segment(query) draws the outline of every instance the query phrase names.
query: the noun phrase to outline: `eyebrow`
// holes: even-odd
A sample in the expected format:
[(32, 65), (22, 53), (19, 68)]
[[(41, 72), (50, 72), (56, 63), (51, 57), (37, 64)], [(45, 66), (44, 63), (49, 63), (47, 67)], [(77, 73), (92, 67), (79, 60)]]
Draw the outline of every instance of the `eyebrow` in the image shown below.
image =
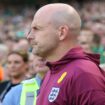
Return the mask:
[(33, 27), (37, 28), (41, 28), (43, 27), (39, 24), (34, 24), (36, 25), (32, 25), (31, 28), (35, 28)]

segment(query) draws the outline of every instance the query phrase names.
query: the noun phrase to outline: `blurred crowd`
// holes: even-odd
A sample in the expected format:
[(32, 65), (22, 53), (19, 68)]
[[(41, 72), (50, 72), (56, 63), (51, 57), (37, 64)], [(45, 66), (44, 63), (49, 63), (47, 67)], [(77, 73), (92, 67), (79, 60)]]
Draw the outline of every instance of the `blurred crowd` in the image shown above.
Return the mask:
[[(31, 49), (25, 35), (26, 35), (30, 27), (30, 26), (32, 19), (35, 9), (35, 8), (33, 9), (32, 7), (28, 8), (29, 7), (24, 8), (20, 7), (16, 7), (16, 8), (12, 6), (8, 7), (1, 6), (0, 9), (0, 62), (1, 68), (6, 69), (6, 67), (8, 55), (10, 53), (13, 51), (16, 51), (20, 53), (29, 54), (31, 50)], [(5, 71), (1, 73), (1, 77), (0, 78), (7, 79), (7, 74), (8, 70), (2, 70)], [(27, 56), (29, 56), (28, 54)]]
[[(36, 9), (35, 7), (27, 7), (13, 6), (7, 7), (0, 5), (0, 80), (5, 81), (9, 81), (13, 79), (14, 78), (16, 78), (15, 82), (13, 81), (12, 85), (15, 84), (15, 85), (20, 83), (21, 81), (25, 79), (30, 78), (34, 75), (35, 75), (35, 72), (31, 72), (33, 71), (33, 66), (32, 64), (35, 57), (32, 55), (31, 50), (32, 50), (30, 45), (26, 38), (26, 34), (27, 34), (30, 28), (31, 23), (34, 13)], [(87, 2), (82, 5), (75, 3), (70, 4), (73, 5), (78, 11), (82, 19), (82, 29), (78, 38), (78, 44), (82, 46), (85, 50), (85, 51), (95, 53), (100, 53), (101, 55), (100, 61), (101, 63), (101, 67), (104, 67), (105, 65), (105, 2)]]
[(105, 1), (101, 2), (103, 1), (96, 1), (92, 2), (88, 2), (83, 4), (84, 5), (79, 5), (75, 3), (73, 4), (76, 8), (78, 11), (82, 19), (82, 29), (78, 38), (78, 44), (80, 44), (85, 50), (85, 51), (93, 53), (99, 53), (101, 55), (100, 60), (100, 66), (104, 68), (105, 68), (105, 41), (105, 11), (104, 13), (105, 9)]

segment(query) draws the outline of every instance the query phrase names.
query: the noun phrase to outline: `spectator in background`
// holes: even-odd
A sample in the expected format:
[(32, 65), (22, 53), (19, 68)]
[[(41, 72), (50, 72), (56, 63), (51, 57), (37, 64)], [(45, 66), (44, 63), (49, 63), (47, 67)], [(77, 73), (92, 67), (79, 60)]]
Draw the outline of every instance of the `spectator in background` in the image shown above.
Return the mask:
[(3, 43), (7, 46), (9, 51), (8, 50), (9, 54), (12, 50), (13, 52), (13, 48), (16, 43), (16, 42), (13, 38), (9, 37), (7, 37), (4, 42), (3, 40)]
[(6, 61), (8, 53), (9, 53), (9, 51), (8, 47), (4, 44), (0, 44), (0, 64), (1, 66), (5, 66)]
[[(6, 96), (3, 102), (3, 105), (36, 105), (36, 99), (37, 95), (39, 92), (39, 88), (42, 82), (42, 80), (44, 77), (46, 73), (49, 69), (48, 68), (45, 64), (46, 63), (41, 57), (34, 55), (34, 58), (33, 56), (33, 55), (31, 55), (33, 58), (31, 61), (31, 66), (33, 63), (33, 73), (31, 73), (33, 77), (34, 78), (30, 79), (24, 81), (23, 80), (21, 84), (11, 89)], [(28, 95), (29, 93), (30, 95)], [(31, 99), (30, 97), (31, 96)]]
[(4, 78), (4, 72), (2, 67), (0, 65), (0, 83)]
[(101, 37), (97, 34), (94, 33), (91, 29), (87, 28), (83, 28), (80, 33), (79, 38), (78, 36), (78, 41), (79, 45), (81, 45), (83, 49), (87, 52), (95, 53), (99, 53), (100, 55), (100, 63), (103, 64), (105, 63), (105, 56), (104, 52), (105, 54), (104, 46), (101, 45)]
[(25, 38), (21, 38), (18, 43), (19, 44), (19, 48), (26, 52), (30, 51), (29, 50), (29, 43), (27, 39)]
[(27, 75), (28, 79), (29, 78), (35, 77), (36, 73), (36, 69), (34, 69), (34, 65), (36, 64), (33, 65), (34, 60), (36, 59), (35, 55), (34, 55), (31, 53), (29, 53), (29, 59), (28, 68), (29, 66), (28, 70), (29, 68)]
[(4, 44), (0, 44), (0, 80), (6, 80), (6, 75), (5, 77), (6, 71), (5, 65), (7, 57), (7, 56), (9, 52), (9, 51), (8, 47)]
[(30, 52), (29, 51), (29, 43), (27, 39), (25, 38), (22, 38), (18, 39), (17, 43), (14, 44), (13, 49), (15, 51)]
[(86, 29), (82, 29), (84, 30), (81, 30), (80, 35), (78, 37), (78, 43), (81, 47), (82, 45), (82, 47), (86, 52), (91, 53), (92, 51), (93, 41), (94, 33), (90, 30)]
[(28, 66), (28, 54), (27, 53), (17, 52), (13, 52), (9, 53), (9, 54), (7, 58), (7, 65), (6, 63), (8, 73), (10, 80), (6, 81), (0, 83), (0, 101), (2, 102), (5, 96), (12, 87), (18, 85), (22, 80), (26, 79), (27, 67), (28, 69), (27, 64)]

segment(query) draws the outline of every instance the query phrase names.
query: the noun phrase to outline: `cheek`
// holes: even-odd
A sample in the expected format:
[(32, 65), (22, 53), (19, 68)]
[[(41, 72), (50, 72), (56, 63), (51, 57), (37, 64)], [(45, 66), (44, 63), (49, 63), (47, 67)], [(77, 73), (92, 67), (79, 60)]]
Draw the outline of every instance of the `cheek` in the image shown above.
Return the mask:
[(51, 44), (49, 45), (53, 46), (57, 47), (59, 42), (59, 39), (55, 36), (56, 37), (52, 36), (50, 37), (49, 38), (47, 42), (50, 43), (47, 45)]
[(57, 44), (59, 41), (58, 37), (57, 36), (54, 32), (52, 33), (48, 31), (49, 32), (44, 32), (40, 35), (37, 35), (36, 38), (36, 42), (40, 48), (41, 47), (44, 46), (42, 47), (47, 46), (49, 46), (47, 47), (52, 46), (53, 46)]
[(42, 48), (47, 44), (48, 40), (47, 38), (42, 36), (43, 37), (39, 36), (36, 38), (36, 48), (39, 48), (37, 49)]

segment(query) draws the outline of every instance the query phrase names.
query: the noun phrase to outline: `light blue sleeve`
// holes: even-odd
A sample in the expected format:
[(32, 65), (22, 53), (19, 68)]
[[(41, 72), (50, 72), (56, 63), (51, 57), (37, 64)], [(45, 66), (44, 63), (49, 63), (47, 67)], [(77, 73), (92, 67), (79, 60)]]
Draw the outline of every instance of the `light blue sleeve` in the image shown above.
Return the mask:
[(18, 85), (14, 87), (8, 92), (3, 101), (3, 104), (1, 105), (20, 105), (20, 100), (22, 89), (22, 85)]

